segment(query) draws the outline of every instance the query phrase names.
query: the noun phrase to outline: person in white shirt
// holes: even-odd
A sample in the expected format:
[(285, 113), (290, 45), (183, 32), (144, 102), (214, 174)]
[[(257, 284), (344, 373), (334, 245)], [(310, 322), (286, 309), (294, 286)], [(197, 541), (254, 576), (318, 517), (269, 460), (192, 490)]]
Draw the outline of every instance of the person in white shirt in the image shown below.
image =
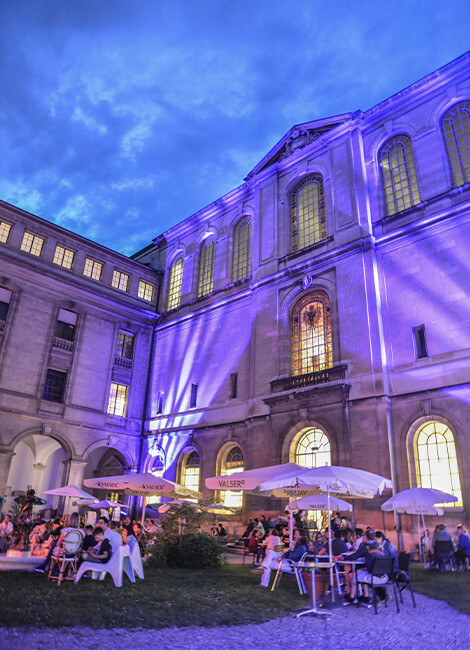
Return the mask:
[(116, 522), (109, 522), (108, 517), (100, 517), (97, 522), (97, 526), (102, 528), (104, 532), (104, 536), (110, 541), (113, 551), (114, 552), (118, 547), (122, 545), (123, 541), (121, 534), (116, 530)]

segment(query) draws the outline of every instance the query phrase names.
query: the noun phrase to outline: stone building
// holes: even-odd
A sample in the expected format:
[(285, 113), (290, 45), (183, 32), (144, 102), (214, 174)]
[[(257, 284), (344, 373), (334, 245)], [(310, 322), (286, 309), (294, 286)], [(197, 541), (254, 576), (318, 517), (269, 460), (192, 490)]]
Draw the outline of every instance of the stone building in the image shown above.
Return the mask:
[[(7, 490), (22, 489), (20, 462), (32, 464), (38, 485), (80, 480), (111, 465), (157, 472), (206, 493), (205, 477), (291, 461), (307, 466), (330, 463), (367, 469), (393, 478), (397, 491), (416, 485), (440, 487), (458, 498), (444, 510), (449, 523), (468, 519), (470, 486), (470, 300), (470, 54), (466, 54), (366, 112), (358, 111), (294, 126), (234, 190), (157, 237), (130, 260), (5, 204), (0, 204), (2, 339), (0, 355), (1, 478)], [(225, 492), (217, 496), (240, 511), (268, 511), (281, 505), (264, 497)], [(383, 526), (376, 499), (356, 503), (355, 516), (359, 522)], [(73, 252), (72, 268), (58, 260), (69, 259), (63, 251)], [(100, 279), (94, 277), (96, 263), (103, 265)], [(38, 256), (36, 238), (44, 240)], [(132, 360), (122, 351), (132, 347)], [(125, 413), (114, 410), (124, 403)]]
[[(164, 233), (133, 258), (164, 271), (152, 371), (143, 469), (165, 466), (167, 476), (204, 490), (204, 477), (290, 461), (310, 466), (331, 462), (370, 470), (393, 478), (398, 491), (416, 485), (441, 487), (459, 499), (445, 510), (449, 522), (468, 518), (470, 479), (470, 303), (468, 293), (470, 285), (470, 54), (465, 55), (366, 112), (358, 111), (294, 126), (248, 175), (242, 185)], [(219, 496), (229, 504), (250, 509), (272, 509), (267, 499), (224, 492)], [(356, 518), (363, 523), (384, 524), (375, 500), (356, 504)]]
[[(45, 499), (44, 490), (71, 483), (81, 486), (83, 479), (94, 475), (119, 473), (139, 464), (147, 380), (160, 277), (156, 271), (8, 204), (0, 202), (0, 494), (7, 497), (6, 510), (17, 492), (24, 491), (29, 483)], [(56, 508), (59, 498), (48, 496), (48, 506)]]

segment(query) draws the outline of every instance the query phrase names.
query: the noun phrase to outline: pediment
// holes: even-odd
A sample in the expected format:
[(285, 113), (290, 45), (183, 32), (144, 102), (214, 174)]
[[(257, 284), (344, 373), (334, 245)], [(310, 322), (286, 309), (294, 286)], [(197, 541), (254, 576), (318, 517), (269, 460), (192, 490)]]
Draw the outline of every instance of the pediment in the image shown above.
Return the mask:
[(312, 143), (325, 133), (331, 130), (351, 117), (350, 113), (329, 118), (301, 124), (293, 126), (290, 130), (249, 173), (245, 180), (248, 180), (264, 169), (281, 160), (292, 155)]

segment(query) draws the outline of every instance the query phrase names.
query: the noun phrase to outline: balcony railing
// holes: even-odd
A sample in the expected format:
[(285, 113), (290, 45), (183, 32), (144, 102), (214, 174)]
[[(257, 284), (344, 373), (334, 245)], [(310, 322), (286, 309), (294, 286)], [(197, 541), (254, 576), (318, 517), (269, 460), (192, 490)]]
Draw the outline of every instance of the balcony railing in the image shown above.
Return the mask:
[(120, 366), (127, 368), (132, 368), (132, 359), (128, 359), (128, 358), (117, 355), (115, 357), (115, 362), (114, 360), (115, 365)]
[(338, 365), (333, 367), (301, 375), (293, 376), (275, 380), (271, 382), (271, 392), (280, 392), (290, 390), (296, 388), (300, 388), (308, 386), (322, 384), (334, 381), (346, 379), (346, 365)]
[(74, 347), (74, 342), (69, 340), (58, 337), (54, 337), (53, 346), (60, 349), (72, 352)]

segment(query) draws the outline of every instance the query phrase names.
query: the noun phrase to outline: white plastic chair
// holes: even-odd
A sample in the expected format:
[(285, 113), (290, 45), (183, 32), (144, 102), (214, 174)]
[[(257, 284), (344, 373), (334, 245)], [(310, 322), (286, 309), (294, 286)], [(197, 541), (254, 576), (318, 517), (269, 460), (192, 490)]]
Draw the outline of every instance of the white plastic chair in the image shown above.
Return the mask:
[(134, 539), (130, 539), (128, 544), (130, 551), (130, 559), (132, 568), (139, 578), (143, 580), (144, 576), (142, 558), (140, 552), (140, 548), (138, 542)]
[(78, 570), (75, 580), (75, 585), (86, 571), (91, 571), (102, 579), (104, 579), (105, 574), (109, 573), (112, 577), (116, 587), (122, 587), (123, 577), (123, 571), (127, 574), (131, 582), (135, 583), (135, 578), (131, 560), (131, 555), (129, 547), (120, 545), (113, 553), (111, 558), (107, 563), (101, 564), (90, 562), (83, 562)]

